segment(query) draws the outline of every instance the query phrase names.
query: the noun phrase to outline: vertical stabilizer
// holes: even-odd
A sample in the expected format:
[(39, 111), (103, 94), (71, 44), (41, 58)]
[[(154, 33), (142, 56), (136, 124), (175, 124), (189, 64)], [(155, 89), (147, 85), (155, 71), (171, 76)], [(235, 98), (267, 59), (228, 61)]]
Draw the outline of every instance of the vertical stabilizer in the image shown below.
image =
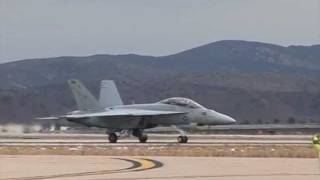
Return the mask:
[(100, 97), (99, 101), (102, 107), (108, 107), (120, 105), (123, 105), (123, 103), (120, 96), (116, 86), (114, 82), (115, 81), (109, 80), (103, 80), (102, 82), (101, 80), (100, 93)]
[(68, 83), (70, 87), (75, 99), (78, 106), (79, 110), (84, 110), (82, 111), (89, 110), (98, 110), (102, 109), (102, 107), (98, 101), (96, 99), (81, 82), (78, 80), (72, 79), (74, 80), (69, 80)]

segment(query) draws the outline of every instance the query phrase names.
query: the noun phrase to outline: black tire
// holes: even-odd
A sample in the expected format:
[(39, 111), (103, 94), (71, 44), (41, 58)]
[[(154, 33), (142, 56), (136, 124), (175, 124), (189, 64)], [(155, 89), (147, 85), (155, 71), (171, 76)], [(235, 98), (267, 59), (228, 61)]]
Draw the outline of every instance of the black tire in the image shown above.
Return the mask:
[(178, 139), (178, 143), (187, 143), (188, 141), (188, 137), (186, 136), (178, 136), (177, 141)]
[(115, 133), (111, 133), (111, 135), (110, 133), (108, 138), (110, 143), (117, 143), (118, 137)]
[(184, 140), (183, 143), (187, 143), (188, 141), (188, 137), (187, 136), (183, 136)]
[(143, 134), (142, 130), (138, 129), (134, 129), (132, 132), (132, 135), (138, 138), (143, 135)]
[(141, 135), (139, 138), (139, 142), (142, 143), (146, 143), (148, 139), (148, 136), (145, 134)]

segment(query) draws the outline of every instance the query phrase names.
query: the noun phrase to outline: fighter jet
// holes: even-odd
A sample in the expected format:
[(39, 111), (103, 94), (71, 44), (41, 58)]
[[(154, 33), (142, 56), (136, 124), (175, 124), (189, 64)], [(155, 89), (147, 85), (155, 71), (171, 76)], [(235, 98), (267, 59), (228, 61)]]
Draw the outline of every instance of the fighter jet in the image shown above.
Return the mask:
[(136, 104), (124, 105), (116, 86), (112, 80), (107, 80), (101, 81), (100, 96), (99, 101), (93, 96), (79, 80), (74, 79), (67, 81), (70, 87), (76, 101), (79, 110), (73, 111), (62, 116), (56, 117), (39, 118), (42, 119), (64, 119), (70, 122), (77, 123), (91, 127), (107, 128), (108, 139), (110, 143), (116, 143), (123, 132), (125, 132), (138, 138), (141, 143), (147, 142), (148, 137), (144, 129), (153, 128), (160, 126), (171, 126), (177, 129), (180, 133), (177, 139), (179, 143), (188, 143), (188, 138), (185, 132), (179, 127), (187, 125), (194, 124), (201, 126), (206, 125), (221, 125), (232, 124), (236, 122), (234, 119), (229, 116), (204, 107), (190, 99), (179, 97), (172, 97), (155, 103), (141, 104)]

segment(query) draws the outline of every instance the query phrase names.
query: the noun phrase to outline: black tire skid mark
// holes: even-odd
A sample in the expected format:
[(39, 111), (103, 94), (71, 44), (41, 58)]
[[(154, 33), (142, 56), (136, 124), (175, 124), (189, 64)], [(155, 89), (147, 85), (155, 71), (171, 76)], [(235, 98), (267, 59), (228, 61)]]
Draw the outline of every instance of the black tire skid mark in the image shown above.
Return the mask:
[[(143, 165), (138, 161), (132, 160), (131, 159), (119, 158), (111, 158), (129, 162), (133, 165), (129, 167), (121, 169), (113, 170), (92, 171), (88, 172), (74, 173), (70, 173), (54, 175), (42, 176), (25, 177), (17, 178), (10, 178), (5, 180), (35, 180), (46, 179), (61, 178), (66, 177), (64, 178), (73, 177), (83, 176), (98, 175), (110, 174), (117, 173), (128, 172), (135, 171), (133, 170), (139, 168)], [(1, 178), (0, 180), (2, 180)]]

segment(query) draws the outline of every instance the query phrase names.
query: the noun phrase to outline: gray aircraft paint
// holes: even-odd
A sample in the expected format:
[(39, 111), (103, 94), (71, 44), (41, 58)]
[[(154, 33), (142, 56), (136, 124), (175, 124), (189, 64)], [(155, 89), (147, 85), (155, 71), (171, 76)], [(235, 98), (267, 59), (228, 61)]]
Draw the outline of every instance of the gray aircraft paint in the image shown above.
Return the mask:
[[(204, 107), (190, 99), (178, 97), (165, 99), (159, 102), (146, 104), (141, 104), (123, 105), (122, 101), (114, 82), (109, 80), (102, 81), (101, 84), (100, 97), (99, 101), (90, 93), (80, 81), (76, 80), (69, 80), (68, 82), (75, 99), (78, 106), (79, 110), (73, 111), (65, 115), (56, 117), (37, 118), (40, 119), (52, 120), (63, 119), (70, 122), (95, 127), (106, 128), (109, 135), (109, 142), (117, 142), (111, 138), (117, 138), (114, 132), (119, 132), (123, 130), (127, 130), (135, 132), (135, 136), (138, 136), (140, 141), (145, 142), (143, 138), (147, 136), (140, 134), (144, 129), (153, 128), (159, 126), (175, 126), (175, 127), (193, 124), (202, 125), (218, 125), (231, 124), (236, 123), (234, 119), (226, 115)], [(177, 138), (181, 138), (177, 140), (183, 143), (187, 143), (187, 137), (183, 134)]]
[(102, 82), (101, 80), (100, 91), (100, 96), (99, 101), (101, 106), (104, 107), (110, 107), (119, 105), (123, 105), (122, 99), (121, 98), (119, 94), (116, 86), (114, 82), (115, 81), (109, 80), (103, 80)]
[[(189, 99), (183, 98), (168, 98), (172, 101), (185, 101), (198, 107), (189, 108), (189, 107), (180, 105), (167, 104), (162, 101), (156, 103), (144, 104), (122, 105), (122, 101), (115, 85), (113, 81), (107, 80), (101, 82), (100, 102), (103, 104), (98, 104), (98, 102), (90, 92), (84, 87), (80, 81), (76, 80), (69, 80), (69, 84), (80, 110), (72, 112), (65, 117), (68, 121), (84, 124), (88, 126), (94, 126), (112, 129), (142, 129), (160, 126), (183, 125), (187, 125), (191, 123), (195, 123), (203, 125), (210, 125), (231, 124), (235, 122), (235, 120), (228, 116), (209, 109), (205, 108)], [(110, 98), (110, 102), (108, 102), (108, 98)], [(101, 107), (106, 107), (102, 109)]]
[(78, 107), (80, 111), (95, 110), (99, 110), (103, 109), (103, 108), (93, 95), (89, 92), (81, 82), (77, 80), (69, 80), (68, 83), (76, 101)]

